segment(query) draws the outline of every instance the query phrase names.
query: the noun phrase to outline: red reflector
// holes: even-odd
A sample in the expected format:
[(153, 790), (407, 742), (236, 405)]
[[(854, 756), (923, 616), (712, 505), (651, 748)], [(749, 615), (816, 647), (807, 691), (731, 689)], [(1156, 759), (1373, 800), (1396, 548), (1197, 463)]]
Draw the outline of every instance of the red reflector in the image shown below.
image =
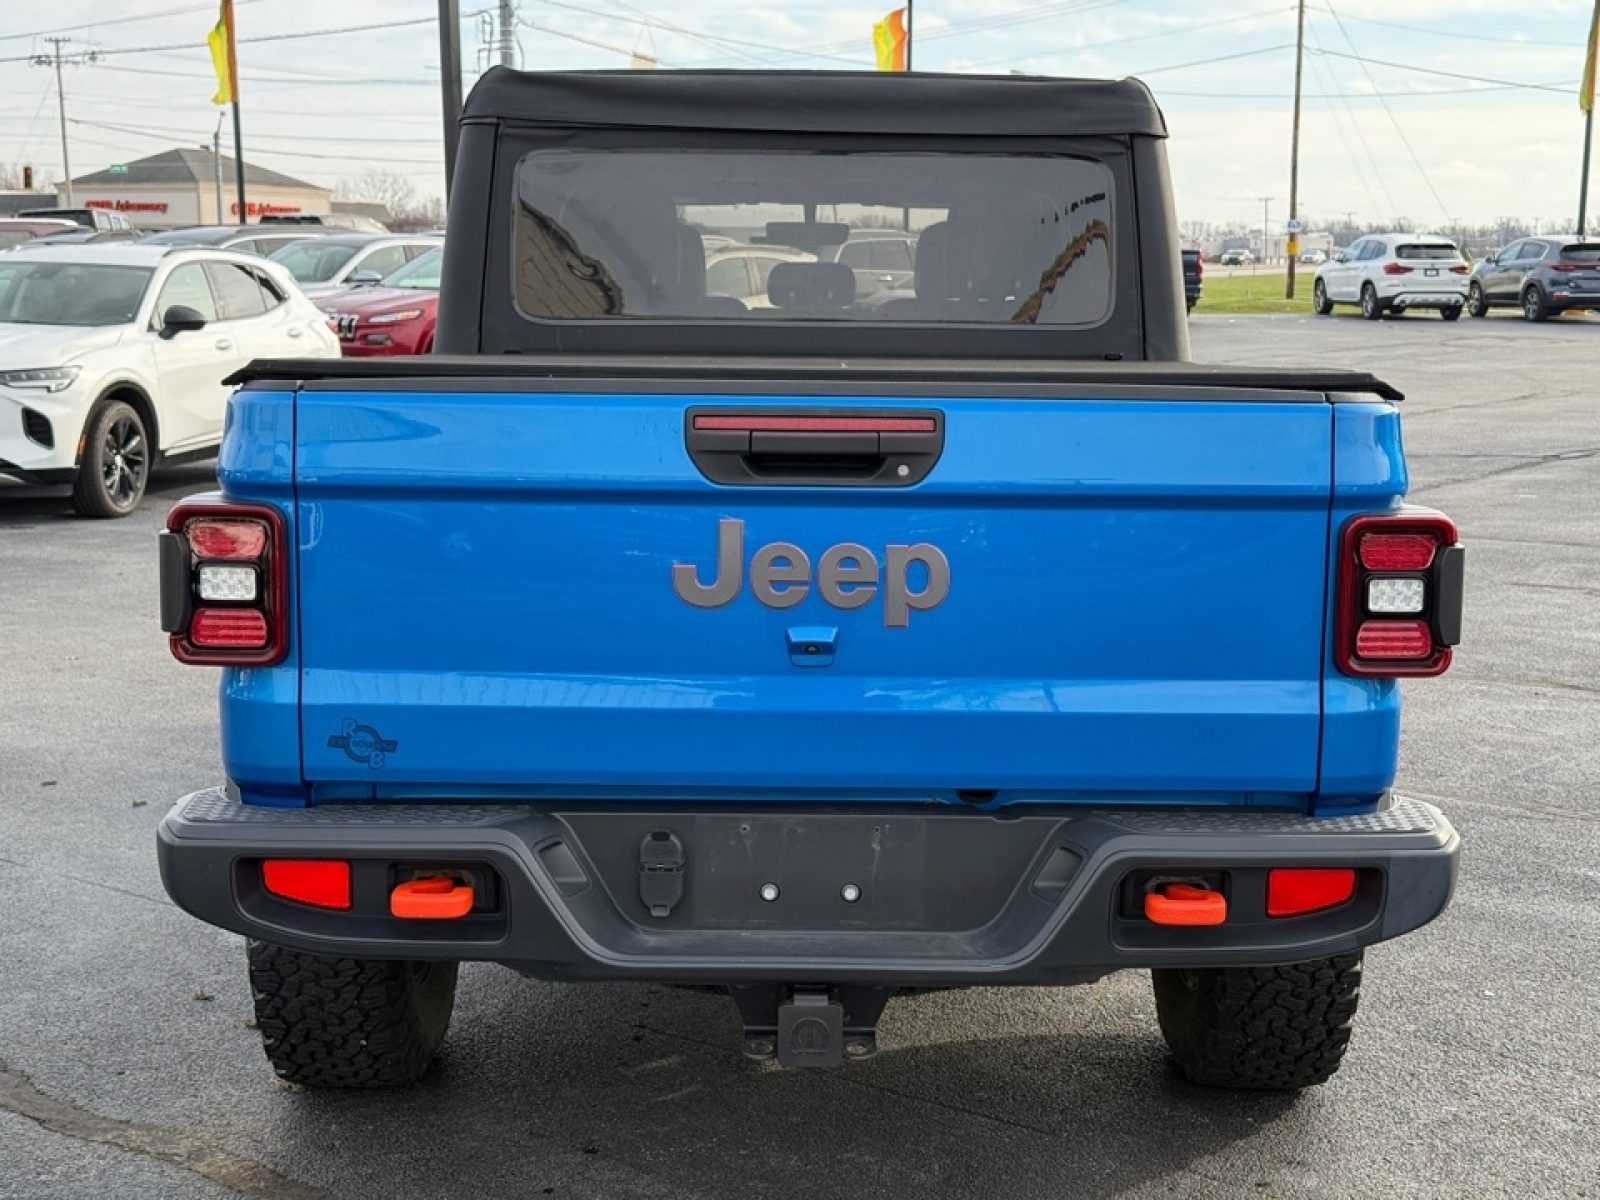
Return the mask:
[(263, 554), (267, 538), (267, 531), (264, 525), (256, 521), (204, 518), (188, 521), (183, 530), (194, 553), (200, 558), (223, 559), (257, 559)]
[(1426, 623), (1418, 621), (1367, 621), (1359, 627), (1356, 637), (1356, 653), (1359, 658), (1371, 660), (1405, 660), (1429, 658), (1435, 649), (1430, 629)]
[(936, 432), (936, 422), (931, 418), (816, 416), (696, 415), (693, 426), (698, 430), (770, 431), (790, 432)]
[(1354, 896), (1356, 873), (1353, 869), (1277, 869), (1268, 872), (1267, 912), (1270, 917), (1287, 917), (1312, 912), (1342, 904)]
[(268, 640), (268, 627), (264, 613), (249, 609), (207, 609), (195, 611), (189, 628), (188, 639), (195, 647), (252, 649), (264, 647)]
[(1437, 548), (1437, 540), (1430, 535), (1414, 533), (1367, 533), (1360, 538), (1359, 551), (1362, 565), (1369, 570), (1394, 571), (1418, 571), (1427, 569), (1431, 564)]
[(351, 904), (350, 864), (344, 860), (267, 860), (262, 863), (263, 886), (270, 894), (302, 903), (330, 909), (349, 909)]

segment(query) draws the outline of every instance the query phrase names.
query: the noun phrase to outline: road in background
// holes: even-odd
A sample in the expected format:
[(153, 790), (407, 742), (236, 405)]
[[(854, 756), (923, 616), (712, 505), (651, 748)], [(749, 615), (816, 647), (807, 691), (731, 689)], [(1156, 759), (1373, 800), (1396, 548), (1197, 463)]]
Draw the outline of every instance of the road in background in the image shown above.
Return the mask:
[(441, 1066), (422, 1086), (390, 1093), (314, 1095), (275, 1083), (253, 1029), (240, 940), (191, 920), (167, 902), (154, 865), (153, 826), (173, 798), (218, 779), (216, 673), (171, 662), (158, 626), (155, 533), (170, 503), (209, 482), (203, 469), (164, 478), (135, 517), (105, 524), (71, 519), (64, 500), (0, 492), (0, 1197), (526, 1197), (1204, 1197), (1600, 1196), (1600, 1145), (1592, 1132), (1600, 1065), (1600, 737), (1600, 415), (1593, 383), (1600, 345), (1594, 323), (1207, 316), (1193, 318), (1195, 354), (1204, 361), (1369, 369), (1402, 387), (1414, 499), (1457, 517), (1469, 548), (1466, 642), (1449, 676), (1407, 685), (1401, 784), (1444, 807), (1464, 834), (1463, 878), (1453, 907), (1432, 927), (1373, 951), (1348, 1065), (1329, 1085), (1292, 1098), (1201, 1092), (1173, 1076), (1159, 1038), (1146, 975), (1129, 972), (1077, 990), (958, 991), (895, 1001), (880, 1028), (880, 1057), (836, 1072), (785, 1073), (741, 1061), (738, 1024), (726, 999), (652, 986), (554, 986), (481, 965), (466, 968)]

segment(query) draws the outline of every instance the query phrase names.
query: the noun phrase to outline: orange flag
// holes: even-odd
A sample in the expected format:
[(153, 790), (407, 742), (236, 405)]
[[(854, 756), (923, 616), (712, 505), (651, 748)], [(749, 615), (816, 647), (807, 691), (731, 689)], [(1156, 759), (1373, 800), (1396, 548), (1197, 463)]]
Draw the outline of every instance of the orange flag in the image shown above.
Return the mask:
[(908, 34), (904, 24), (906, 10), (902, 8), (890, 12), (884, 19), (873, 26), (873, 40), (876, 56), (877, 71), (906, 71)]

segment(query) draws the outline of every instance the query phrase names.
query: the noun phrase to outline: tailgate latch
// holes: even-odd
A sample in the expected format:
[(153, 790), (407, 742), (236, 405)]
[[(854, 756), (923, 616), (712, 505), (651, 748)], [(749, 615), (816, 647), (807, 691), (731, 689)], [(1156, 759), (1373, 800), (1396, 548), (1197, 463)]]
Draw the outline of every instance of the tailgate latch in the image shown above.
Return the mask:
[(686, 853), (681, 839), (670, 830), (658, 829), (646, 835), (641, 844), (639, 855), (639, 885), (641, 899), (652, 918), (666, 918), (683, 897)]

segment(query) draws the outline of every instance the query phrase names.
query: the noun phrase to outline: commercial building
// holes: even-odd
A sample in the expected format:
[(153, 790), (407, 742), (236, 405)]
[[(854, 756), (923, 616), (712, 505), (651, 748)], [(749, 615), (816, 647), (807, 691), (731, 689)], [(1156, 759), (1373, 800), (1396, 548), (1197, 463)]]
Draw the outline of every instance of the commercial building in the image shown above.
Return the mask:
[[(155, 230), (238, 221), (234, 159), (221, 156), (220, 217), (217, 180), (218, 159), (209, 150), (178, 148), (73, 179), (75, 204), (123, 212), (141, 228)], [(335, 210), (329, 189), (246, 163), (245, 168), (247, 219), (254, 222), (264, 215), (324, 214)]]

